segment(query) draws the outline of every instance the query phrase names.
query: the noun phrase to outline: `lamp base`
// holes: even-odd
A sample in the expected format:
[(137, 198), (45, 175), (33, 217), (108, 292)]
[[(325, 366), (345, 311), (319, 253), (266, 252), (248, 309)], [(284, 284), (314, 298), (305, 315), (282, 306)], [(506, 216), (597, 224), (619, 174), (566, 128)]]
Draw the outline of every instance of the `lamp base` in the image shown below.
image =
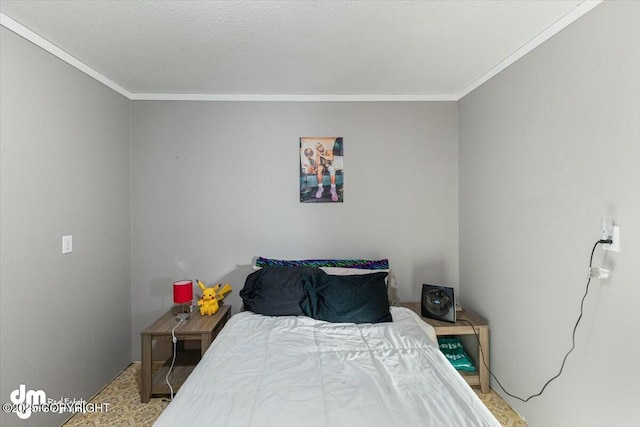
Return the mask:
[(192, 307), (191, 304), (186, 305), (182, 304), (178, 307), (175, 307), (175, 309), (173, 312), (176, 316), (176, 321), (181, 321), (181, 320), (185, 321), (189, 320), (190, 316), (190, 312), (192, 311)]
[(190, 316), (189, 313), (179, 313), (177, 314), (176, 315), (176, 321), (185, 321), (189, 320)]

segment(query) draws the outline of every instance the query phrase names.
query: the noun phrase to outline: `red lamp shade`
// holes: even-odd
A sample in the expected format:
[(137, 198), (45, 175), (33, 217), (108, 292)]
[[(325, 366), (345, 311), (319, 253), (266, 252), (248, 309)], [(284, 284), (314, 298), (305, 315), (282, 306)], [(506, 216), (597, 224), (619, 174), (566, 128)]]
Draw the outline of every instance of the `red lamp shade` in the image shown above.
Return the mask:
[(173, 283), (173, 299), (175, 304), (184, 304), (193, 301), (193, 284), (191, 280), (181, 280)]

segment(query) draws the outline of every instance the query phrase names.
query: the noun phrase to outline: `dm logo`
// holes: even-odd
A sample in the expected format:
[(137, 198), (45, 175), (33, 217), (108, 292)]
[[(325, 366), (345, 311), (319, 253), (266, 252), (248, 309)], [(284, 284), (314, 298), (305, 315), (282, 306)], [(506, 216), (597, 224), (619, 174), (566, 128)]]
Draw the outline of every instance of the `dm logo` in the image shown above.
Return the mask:
[(10, 400), (15, 405), (16, 411), (16, 415), (21, 419), (27, 419), (31, 416), (33, 408), (47, 403), (46, 393), (42, 390), (26, 390), (26, 384), (20, 384), (18, 389), (13, 390), (10, 394)]

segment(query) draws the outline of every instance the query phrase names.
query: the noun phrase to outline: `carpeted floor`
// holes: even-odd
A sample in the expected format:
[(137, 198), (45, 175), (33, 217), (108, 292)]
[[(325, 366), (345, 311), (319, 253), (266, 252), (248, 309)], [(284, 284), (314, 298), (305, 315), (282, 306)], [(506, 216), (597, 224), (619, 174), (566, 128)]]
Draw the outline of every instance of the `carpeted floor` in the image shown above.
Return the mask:
[[(140, 363), (133, 363), (91, 400), (93, 404), (109, 403), (108, 411), (74, 415), (64, 426), (114, 426), (121, 427), (130, 426), (134, 427), (151, 426), (169, 403), (162, 398), (152, 398), (150, 402), (146, 404), (140, 402), (139, 388), (140, 382)], [(477, 394), (502, 425), (506, 427), (526, 427), (527, 425), (506, 403), (503, 399), (492, 390), (489, 394), (483, 394), (476, 390)]]

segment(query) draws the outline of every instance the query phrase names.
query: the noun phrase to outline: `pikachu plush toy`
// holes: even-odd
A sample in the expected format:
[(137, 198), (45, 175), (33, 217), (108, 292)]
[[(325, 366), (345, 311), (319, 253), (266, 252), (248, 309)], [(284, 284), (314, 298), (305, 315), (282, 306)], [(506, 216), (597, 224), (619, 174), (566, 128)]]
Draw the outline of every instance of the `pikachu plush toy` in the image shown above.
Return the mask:
[(197, 280), (198, 285), (203, 293), (202, 298), (198, 300), (198, 305), (200, 308), (200, 315), (214, 315), (219, 309), (219, 301), (223, 300), (225, 296), (231, 292), (232, 288), (228, 283), (221, 287), (220, 283), (212, 287), (208, 288), (199, 280)]

